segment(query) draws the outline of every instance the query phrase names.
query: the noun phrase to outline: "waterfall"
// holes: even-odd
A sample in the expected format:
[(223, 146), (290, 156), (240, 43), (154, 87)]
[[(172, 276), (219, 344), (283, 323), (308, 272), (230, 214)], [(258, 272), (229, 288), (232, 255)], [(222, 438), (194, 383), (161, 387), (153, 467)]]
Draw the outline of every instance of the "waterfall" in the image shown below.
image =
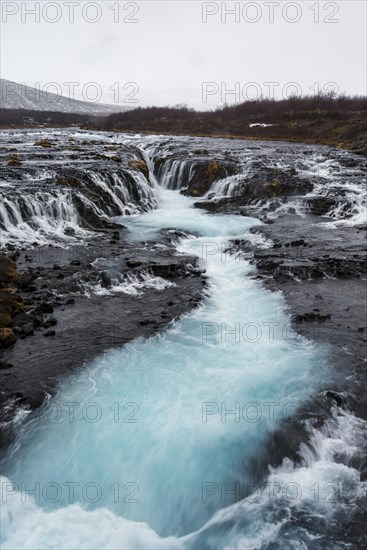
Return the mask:
[(154, 208), (156, 204), (154, 190), (143, 174), (136, 170), (96, 169), (87, 168), (66, 172), (50, 177), (43, 172), (30, 175), (26, 172), (20, 182), (9, 183), (0, 187), (1, 202), (0, 207), (0, 227), (2, 244), (29, 245), (33, 243), (62, 245), (62, 243), (73, 242), (77, 238), (86, 238), (95, 224), (107, 222), (116, 216), (134, 214)]
[[(128, 180), (90, 176), (99, 191), (98, 198), (78, 188), (87, 205), (103, 215), (113, 216), (127, 227), (130, 243), (155, 241), (163, 229), (177, 228), (188, 235), (177, 244), (177, 252), (195, 255), (207, 272), (209, 287), (201, 306), (173, 322), (165, 332), (102, 354), (78, 372), (60, 381), (57, 391), (40, 410), (31, 412), (18, 426), (17, 442), (3, 456), (2, 547), (6, 549), (114, 549), (118, 548), (187, 550), (228, 548), (269, 550), (277, 548), (315, 549), (351, 547), (344, 525), (357, 523), (367, 489), (360, 470), (361, 448), (365, 449), (366, 423), (349, 412), (335, 408), (324, 426), (307, 414), (310, 401), (330, 382), (332, 375), (326, 348), (295, 334), (281, 294), (265, 290), (253, 276), (255, 271), (248, 261), (228, 254), (227, 250), (232, 240), (243, 239), (258, 245), (258, 237), (250, 231), (261, 223), (255, 218), (233, 215), (212, 215), (193, 207), (194, 200), (177, 192), (190, 176), (191, 160), (154, 161), (169, 144), (169, 139), (157, 148), (148, 137), (144, 153), (151, 178), (137, 191), (135, 170)], [(288, 457), (287, 446), (277, 448), (282, 458), (274, 465), (271, 449), (278, 444), (274, 434), (281, 433), (285, 441), (293, 436), (291, 419), (298, 410), (305, 412), (297, 457)], [(235, 193), (236, 178), (213, 184), (219, 192)], [(72, 214), (64, 205), (54, 217), (71, 224)], [(13, 225), (19, 227), (19, 210), (6, 214)], [(65, 189), (60, 196), (69, 196), (72, 205), (76, 195)], [(122, 209), (141, 209), (134, 217)], [(133, 289), (137, 291), (140, 281), (133, 280)], [(46, 211), (43, 202), (38, 217)], [(157, 201), (157, 208), (147, 208)]]

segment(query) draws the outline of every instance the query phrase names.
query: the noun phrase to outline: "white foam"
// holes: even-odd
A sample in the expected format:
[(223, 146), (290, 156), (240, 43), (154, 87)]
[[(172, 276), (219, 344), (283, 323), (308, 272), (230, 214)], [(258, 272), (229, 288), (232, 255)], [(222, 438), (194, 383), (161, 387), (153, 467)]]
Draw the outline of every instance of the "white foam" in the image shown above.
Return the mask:
[[(73, 550), (77, 548), (81, 550), (115, 550), (119, 548), (127, 548), (154, 550), (172, 550), (182, 548), (181, 544), (172, 537), (165, 539), (161, 538), (147, 525), (141, 522), (134, 522), (117, 516), (110, 511), (103, 508), (93, 511), (87, 511), (77, 504), (71, 505), (58, 510), (48, 511), (39, 507), (31, 496), (25, 497), (21, 492), (7, 497), (8, 502), (1, 507), (2, 549), (14, 550), (14, 548), (25, 550)], [(3, 497), (11, 490), (9, 480), (1, 476), (2, 493)]]
[[(2, 493), (2, 549), (34, 550), (38, 548), (68, 550), (77, 548), (85, 550), (127, 548), (143, 550), (164, 549), (192, 549), (203, 547), (245, 550), (265, 550), (273, 541), (285, 548), (307, 549), (312, 542), (315, 548), (322, 548), (324, 538), (320, 539), (321, 546), (317, 545), (318, 535), (295, 521), (298, 514), (322, 521), (331, 526), (342, 517), (345, 522), (356, 510), (362, 508), (367, 495), (367, 483), (361, 481), (359, 471), (350, 464), (365, 451), (367, 430), (367, 424), (349, 413), (343, 412), (335, 415), (324, 429), (311, 429), (310, 448), (304, 446), (301, 451), (302, 463), (299, 467), (286, 457), (280, 467), (271, 469), (266, 481), (247, 497), (232, 505), (222, 508), (198, 530), (182, 537), (161, 537), (145, 523), (126, 519), (105, 508), (89, 510), (76, 503), (59, 509), (44, 509), (36, 504), (33, 495), (19, 493), (7, 478), (1, 477)], [(345, 544), (334, 535), (335, 548)]]
[(174, 283), (163, 278), (155, 276), (148, 272), (144, 271), (137, 274), (129, 273), (120, 276), (119, 280), (115, 279), (112, 279), (111, 286), (105, 287), (100, 284), (94, 285), (89, 283), (84, 286), (84, 292), (87, 296), (91, 296), (91, 294), (102, 296), (116, 295), (121, 293), (135, 296), (139, 296), (143, 295), (145, 290), (150, 289), (161, 291), (170, 287), (176, 286)]

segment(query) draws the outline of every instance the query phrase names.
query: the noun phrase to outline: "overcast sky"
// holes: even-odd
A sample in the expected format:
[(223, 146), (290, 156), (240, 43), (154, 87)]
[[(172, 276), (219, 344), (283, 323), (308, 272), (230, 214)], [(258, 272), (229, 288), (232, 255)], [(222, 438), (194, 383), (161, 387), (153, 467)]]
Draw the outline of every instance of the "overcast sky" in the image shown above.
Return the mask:
[[(294, 92), (313, 93), (315, 82), (322, 88), (329, 83), (335, 83), (339, 91), (354, 94), (366, 94), (366, 0), (350, 0), (325, 2), (305, 1), (202, 2), (198, 0), (118, 2), (114, 0), (95, 2), (81, 0), (73, 2), (61, 1), (21, 2), (2, 0), (1, 77), (34, 86), (38, 82), (44, 85), (53, 81), (65, 91), (68, 87), (67, 82), (81, 83), (74, 86), (74, 97), (121, 103), (136, 100), (131, 106), (152, 104), (163, 105), (185, 103), (192, 107), (205, 109), (259, 95), (280, 97)], [(100, 99), (97, 87), (85, 85), (95, 81), (104, 93)], [(39, 22), (26, 9), (39, 11)], [(226, 13), (225, 8), (237, 9), (236, 15)], [(229, 90), (237, 91), (230, 96)], [(55, 86), (48, 91), (57, 91)]]

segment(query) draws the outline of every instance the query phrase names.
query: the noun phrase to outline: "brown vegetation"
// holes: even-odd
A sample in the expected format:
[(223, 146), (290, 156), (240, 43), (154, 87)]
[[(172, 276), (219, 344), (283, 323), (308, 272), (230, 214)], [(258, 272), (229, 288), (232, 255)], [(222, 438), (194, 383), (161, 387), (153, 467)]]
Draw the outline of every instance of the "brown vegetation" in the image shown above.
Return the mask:
[(12, 319), (15, 314), (23, 310), (25, 305), (23, 299), (17, 291), (16, 286), (19, 280), (19, 275), (17, 271), (15, 262), (4, 254), (0, 253), (0, 349), (8, 347), (12, 345), (16, 342), (16, 336), (12, 327)]
[[(241, 104), (223, 107), (214, 111), (200, 112), (185, 108), (162, 108), (156, 107), (142, 108), (111, 115), (95, 126), (99, 129), (122, 131), (165, 133), (184, 135), (196, 135), (246, 138), (250, 139), (281, 140), (322, 143), (353, 149), (362, 154), (367, 154), (367, 97), (333, 97), (329, 95), (320, 95), (278, 101), (265, 99), (245, 102)], [(261, 127), (262, 122), (272, 126)]]

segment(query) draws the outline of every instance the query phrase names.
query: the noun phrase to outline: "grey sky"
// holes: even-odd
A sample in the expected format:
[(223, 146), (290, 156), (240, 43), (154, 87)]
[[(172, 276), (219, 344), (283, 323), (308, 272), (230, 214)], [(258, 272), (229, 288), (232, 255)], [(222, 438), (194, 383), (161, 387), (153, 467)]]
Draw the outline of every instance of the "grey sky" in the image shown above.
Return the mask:
[[(341, 91), (353, 94), (366, 94), (366, 2), (350, 0), (330, 2), (319, 1), (318, 14), (316, 0), (236, 2), (203, 2), (199, 0), (118, 2), (114, 0), (95, 2), (78, 0), (73, 7), (63, 0), (56, 2), (47, 1), (28, 2), (2, 0), (1, 77), (29, 84), (55, 82), (66, 91), (65, 82), (79, 82), (74, 87), (75, 98), (93, 99), (97, 89), (91, 87), (83, 89), (86, 83), (97, 82), (103, 91), (102, 102), (138, 100), (140, 105), (187, 103), (195, 108), (207, 109), (221, 104), (225, 100), (230, 103), (262, 93), (268, 97), (272, 86), (264, 83), (272, 82), (276, 97), (281, 97), (283, 87), (294, 81), (303, 93), (311, 93), (315, 81), (322, 87), (333, 81)], [(212, 93), (204, 103), (202, 97), (203, 82), (215, 83), (205, 88)], [(239, 22), (225, 12), (225, 7), (238, 9)], [(40, 22), (25, 10), (34, 8), (40, 12)], [(237, 95), (224, 95), (229, 89), (237, 89)], [(124, 90), (124, 84), (135, 82), (140, 90), (131, 85)], [(207, 22), (203, 22), (203, 10), (208, 13)], [(95, 24), (87, 21), (96, 17), (101, 17)], [(123, 18), (139, 21), (135, 23), (124, 22)], [(74, 8), (74, 22), (69, 21)], [(270, 22), (272, 9), (275, 22)], [(253, 81), (257, 86), (246, 86)], [(289, 86), (284, 93), (293, 91)], [(117, 2), (121, 6), (117, 15)], [(114, 91), (108, 89), (116, 83)]]

